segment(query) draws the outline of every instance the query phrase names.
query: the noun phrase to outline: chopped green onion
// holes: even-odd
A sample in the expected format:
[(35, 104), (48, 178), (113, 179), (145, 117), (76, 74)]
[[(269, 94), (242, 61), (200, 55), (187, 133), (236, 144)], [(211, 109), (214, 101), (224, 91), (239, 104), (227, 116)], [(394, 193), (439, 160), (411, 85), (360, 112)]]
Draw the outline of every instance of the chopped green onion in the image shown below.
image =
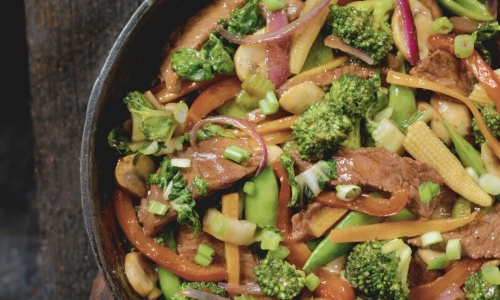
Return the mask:
[(387, 242), (383, 245), (381, 251), (384, 253), (388, 253), (396, 250), (406, 245), (403, 240), (399, 238), (396, 238)]
[(175, 167), (184, 168), (186, 168), (190, 167), (191, 163), (191, 160), (188, 158), (172, 158), (171, 161), (171, 165)]
[(224, 157), (238, 163), (241, 163), (246, 160), (250, 157), (252, 153), (249, 151), (245, 149), (235, 145), (231, 145), (226, 148), (223, 153), (223, 157)]
[(437, 257), (435, 258), (428, 264), (427, 269), (429, 270), (444, 269), (447, 265), (449, 263), (449, 259), (445, 256), (443, 257)]
[(469, 216), (471, 212), (471, 205), (470, 201), (466, 199), (461, 196), (459, 196), (455, 201), (455, 202), (453, 206), (451, 214), (451, 218), (461, 218)]
[(180, 123), (184, 123), (186, 119), (188, 110), (189, 110), (188, 105), (184, 102), (180, 102), (175, 106), (173, 114), (175, 119)]
[(464, 34), (460, 35), (456, 35), (454, 42), (454, 47), (455, 55), (459, 58), (466, 58), (470, 56), (473, 52), (474, 50), (475, 40), (475, 36), (471, 35)]
[(265, 98), (259, 101), (259, 105), (264, 115), (271, 115), (275, 113), (279, 110), (279, 103), (275, 94), (274, 91), (269, 91), (265, 94)]
[(168, 205), (156, 200), (151, 200), (149, 204), (147, 209), (149, 213), (150, 212), (159, 215), (165, 215), (168, 210)]
[(453, 29), (453, 25), (450, 21), (446, 16), (444, 16), (434, 20), (432, 24), (432, 29), (434, 33), (442, 34), (446, 34), (452, 31)]
[(422, 203), (425, 204), (429, 203), (435, 196), (439, 195), (440, 191), (440, 187), (439, 184), (433, 182), (427, 181), (425, 181), (420, 184), (418, 188), (418, 192)]
[(500, 177), (499, 177), (494, 174), (490, 173), (486, 173), (482, 175), (481, 175), (478, 180), (478, 185), (487, 193), (491, 195), (495, 196), (500, 194)]
[(422, 234), (421, 238), (422, 244), (425, 248), (426, 247), (433, 244), (439, 243), (443, 241), (443, 238), (440, 232), (438, 231), (429, 231), (429, 232)]
[(207, 267), (212, 261), (215, 253), (215, 249), (203, 243), (198, 246), (197, 253), (194, 259), (195, 263)]
[(350, 201), (353, 200), (360, 195), (362, 191), (361, 187), (354, 185), (347, 184), (349, 185), (338, 185), (335, 187), (337, 191), (337, 197), (342, 200), (346, 201)]
[(247, 183), (246, 181), (243, 187), (243, 192), (249, 195), (250, 196), (254, 196), (256, 190), (255, 183), (251, 181), (248, 181)]
[(305, 285), (310, 291), (314, 291), (319, 285), (321, 282), (321, 280), (313, 273), (309, 273), (306, 277), (305, 281)]
[(284, 0), (263, 0), (264, 3), (266, 7), (269, 11), (273, 11), (284, 8), (286, 4), (286, 1)]
[(457, 260), (461, 258), (461, 246), (460, 239), (449, 239), (446, 246), (446, 255), (449, 260)]
[[(245, 76), (243, 81), (241, 85), (242, 90), (244, 90), (251, 94), (256, 96), (260, 99), (264, 98), (266, 93), (269, 91), (275, 91), (275, 86), (273, 82), (266, 78), (266, 77), (256, 73)], [(238, 100), (235, 101), (238, 103)]]
[(477, 183), (479, 178), (478, 174), (474, 168), (470, 167), (466, 167), (465, 169), (467, 173), (469, 176), (470, 177)]
[(263, 250), (275, 250), (278, 248), (280, 241), (281, 243), (281, 238), (274, 236), (272, 237), (263, 237), (261, 242), (260, 247)]
[(500, 271), (498, 267), (493, 265), (488, 265), (481, 268), (481, 272), (487, 282), (494, 285), (500, 285)]
[(276, 249), (268, 251), (267, 255), (274, 258), (283, 259), (283, 260), (290, 254), (290, 250), (286, 247), (282, 245), (278, 245), (278, 246)]

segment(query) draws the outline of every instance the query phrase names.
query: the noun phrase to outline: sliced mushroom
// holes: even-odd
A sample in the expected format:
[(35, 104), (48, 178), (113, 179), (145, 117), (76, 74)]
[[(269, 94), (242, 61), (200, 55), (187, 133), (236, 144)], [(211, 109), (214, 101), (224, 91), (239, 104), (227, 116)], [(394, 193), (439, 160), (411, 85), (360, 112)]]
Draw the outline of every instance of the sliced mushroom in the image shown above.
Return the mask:
[[(438, 96), (434, 96), (430, 98), (430, 103), (433, 107), (439, 114), (442, 118), (446, 120), (454, 130), (454, 131), (466, 139), (469, 134), (471, 129), (472, 124), (472, 120), (470, 111), (466, 105), (464, 104), (445, 99)], [(435, 129), (440, 131), (439, 137), (448, 145), (452, 144), (451, 143), (451, 139), (448, 134), (443, 125), (441, 120), (440, 124), (432, 124), (436, 127), (442, 127), (439, 129)]]
[[(243, 44), (238, 47), (234, 55), (235, 72), (239, 79), (243, 82), (246, 76), (252, 74), (259, 74), (266, 77), (266, 65), (265, 61), (266, 55), (266, 43), (259, 43), (257, 44)], [(256, 32), (255, 34), (260, 34), (265, 33), (265, 28)]]
[(306, 81), (293, 86), (287, 91), (281, 95), (279, 102), (281, 107), (285, 110), (296, 115), (302, 114), (306, 108), (324, 97), (325, 93), (322, 88), (311, 82)]
[(145, 297), (150, 300), (159, 298), (162, 294), (160, 290), (156, 287), (156, 283), (158, 279), (158, 275), (153, 264), (149, 262), (145, 256), (138, 252), (129, 252), (125, 257), (125, 265), (124, 263), (126, 277), (132, 287), (140, 296)]
[(155, 165), (151, 158), (145, 155), (129, 155), (119, 159), (115, 169), (115, 179), (118, 185), (134, 196), (143, 198), (147, 196), (147, 184), (150, 174), (155, 173)]

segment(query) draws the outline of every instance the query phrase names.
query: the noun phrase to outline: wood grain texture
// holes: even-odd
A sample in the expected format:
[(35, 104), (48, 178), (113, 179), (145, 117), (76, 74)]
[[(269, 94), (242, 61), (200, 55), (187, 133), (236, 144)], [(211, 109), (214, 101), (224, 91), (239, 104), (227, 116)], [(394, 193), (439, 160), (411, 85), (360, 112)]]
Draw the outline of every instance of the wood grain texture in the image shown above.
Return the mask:
[(82, 134), (88, 100), (95, 80), (114, 42), (124, 25), (142, 1), (136, 0), (73, 0), (43, 1), (25, 0), (26, 26), (26, 38), (28, 42), (31, 100), (31, 110), (34, 132), (36, 191), (36, 206), (39, 212), (40, 250), (38, 265), (43, 282), (43, 299), (89, 299), (97, 268), (85, 230), (80, 197), (79, 160)]

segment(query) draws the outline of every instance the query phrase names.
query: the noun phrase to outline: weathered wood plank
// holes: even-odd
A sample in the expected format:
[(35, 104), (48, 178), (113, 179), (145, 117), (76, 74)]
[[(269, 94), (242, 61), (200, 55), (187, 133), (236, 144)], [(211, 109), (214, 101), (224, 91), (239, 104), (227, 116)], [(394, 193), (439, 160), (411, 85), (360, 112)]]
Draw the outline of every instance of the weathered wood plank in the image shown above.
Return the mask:
[(79, 165), (80, 145), (88, 100), (94, 83), (114, 41), (129, 18), (142, 1), (138, 0), (57, 0), (47, 0), (41, 1), (25, 0), (26, 26), (26, 36), (28, 45), (31, 98), (31, 112), (33, 121), (34, 137), (36, 181), (36, 206), (39, 212), (40, 243), (39, 266), (44, 286), (43, 299), (89, 299), (93, 281), (97, 268), (87, 237), (81, 208), (80, 193)]

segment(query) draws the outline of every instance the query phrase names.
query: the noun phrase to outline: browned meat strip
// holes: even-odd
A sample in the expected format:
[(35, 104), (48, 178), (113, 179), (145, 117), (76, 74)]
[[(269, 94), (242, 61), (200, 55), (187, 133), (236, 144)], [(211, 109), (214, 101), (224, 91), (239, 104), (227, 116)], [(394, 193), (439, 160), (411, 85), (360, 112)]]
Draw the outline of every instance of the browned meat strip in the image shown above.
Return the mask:
[(455, 56), (446, 51), (440, 50), (436, 50), (429, 56), (420, 61), (420, 63), (409, 71), (409, 74), (435, 82), (452, 89), (466, 96), (468, 96), (475, 81), (474, 76), (469, 72), (461, 61)]
[(300, 211), (292, 216), (292, 226), (293, 230), (289, 238), (294, 241), (306, 241), (310, 240), (315, 237), (310, 236), (308, 232), (308, 228), (311, 221), (316, 216), (324, 210), (326, 206), (320, 203), (316, 202), (312, 202), (307, 206), (305, 210)]
[(410, 197), (407, 207), (422, 218), (428, 218), (439, 204), (442, 196), (441, 194), (435, 197), (427, 204), (422, 203), (418, 194), (418, 188), (421, 183), (427, 181), (438, 183), (441, 186), (443, 186), (443, 179), (433, 167), (425, 163), (419, 162), (407, 157), (402, 157), (389, 150), (378, 148), (372, 148), (368, 147), (355, 150), (345, 148), (340, 150), (335, 153), (334, 157), (337, 167), (337, 178), (329, 183), (333, 185), (344, 184), (353, 184), (365, 187), (371, 187), (383, 191), (391, 193), (402, 188), (408, 189)]
[[(443, 243), (439, 247), (444, 249), (447, 241), (451, 239), (461, 239), (462, 255), (475, 259), (482, 258), (500, 258), (500, 203), (498, 203), (488, 211), (478, 214), (472, 222), (458, 229), (444, 233), (443, 234)], [(421, 240), (418, 236), (417, 238), (408, 239), (408, 243), (417, 246), (421, 246)]]
[(288, 20), (290, 22), (298, 18), (299, 17), (304, 5), (304, 2), (300, 0), (287, 0), (285, 8)]
[(209, 35), (215, 28), (219, 19), (229, 17), (230, 12), (234, 9), (242, 6), (247, 1), (243, 0), (215, 0), (205, 7), (197, 14), (189, 19), (182, 27), (177, 30), (171, 38), (174, 42), (172, 47), (168, 47), (166, 56), (161, 64), (159, 77), (165, 85), (167, 92), (176, 94), (180, 92), (181, 84), (179, 76), (172, 70), (170, 61), (172, 56), (175, 51), (185, 47), (189, 47), (199, 50), (203, 44), (207, 41)]
[(428, 283), (433, 281), (442, 275), (441, 271), (435, 270), (428, 270), (427, 265), (423, 260), (418, 253), (415, 253), (412, 258), (409, 269), (408, 278), (407, 278), (410, 288), (416, 286)]
[(149, 236), (153, 236), (161, 230), (164, 226), (177, 218), (177, 214), (174, 209), (169, 209), (167, 213), (163, 216), (152, 213), (148, 211), (148, 207), (151, 201), (154, 200), (158, 201), (170, 206), (169, 202), (163, 198), (163, 191), (156, 185), (151, 185), (148, 197), (141, 199), (141, 203), (140, 208), (138, 212), (138, 218), (143, 227), (144, 233)]
[[(191, 167), (180, 169), (187, 181), (188, 187), (195, 199), (200, 198), (192, 184), (193, 179), (197, 176), (202, 179), (208, 182), (209, 194), (219, 190), (229, 188), (237, 181), (252, 174), (256, 171), (261, 159), (261, 154), (252, 150), (245, 140), (227, 138), (223, 137), (217, 137), (206, 141), (199, 142), (196, 152), (192, 147), (187, 148), (184, 152), (176, 153), (174, 157), (190, 158), (192, 162)], [(236, 145), (254, 153), (246, 164), (239, 164), (223, 157), (224, 150), (231, 145)]]
[(198, 250), (198, 246), (203, 243), (209, 246), (215, 250), (215, 253), (212, 264), (225, 265), (224, 244), (225, 243), (200, 230), (195, 236), (192, 232), (190, 227), (186, 226), (181, 226), (179, 232), (177, 239), (177, 250), (179, 254), (189, 260), (194, 261), (194, 257), (196, 256)]
[(436, 19), (442, 16), (442, 11), (440, 7), (435, 0), (419, 0), (431, 13), (432, 18), (435, 19)]
[(342, 75), (347, 73), (351, 73), (364, 78), (369, 78), (373, 76), (376, 69), (364, 67), (356, 65), (348, 65), (314, 75), (310, 76), (294, 77), (290, 79), (281, 86), (276, 92), (279, 96), (285, 93), (292, 87), (300, 83), (305, 82), (310, 82), (322, 87), (330, 85), (332, 81), (338, 78)]

